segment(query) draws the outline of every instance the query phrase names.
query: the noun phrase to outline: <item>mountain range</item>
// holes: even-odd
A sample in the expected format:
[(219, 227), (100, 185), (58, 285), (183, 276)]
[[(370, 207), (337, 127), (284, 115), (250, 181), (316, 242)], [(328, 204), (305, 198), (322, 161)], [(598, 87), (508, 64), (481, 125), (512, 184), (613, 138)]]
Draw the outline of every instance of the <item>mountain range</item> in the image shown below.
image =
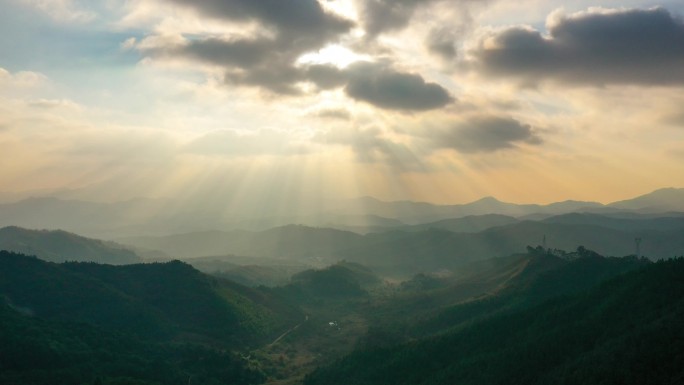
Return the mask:
[(17, 226), (29, 228), (61, 229), (93, 237), (109, 239), (140, 235), (156, 235), (213, 230), (232, 230), (236, 229), (261, 230), (294, 223), (312, 226), (346, 229), (362, 232), (364, 228), (416, 225), (448, 219), (491, 214), (505, 215), (520, 218), (528, 216), (546, 216), (577, 212), (617, 215), (621, 213), (660, 214), (671, 212), (684, 212), (684, 188), (665, 188), (633, 199), (606, 204), (594, 202), (566, 201), (546, 205), (505, 203), (490, 196), (470, 203), (455, 205), (438, 205), (422, 202), (403, 201), (387, 202), (368, 197), (339, 201), (334, 205), (335, 209), (327, 212), (314, 212), (303, 209), (294, 214), (275, 216), (246, 214), (244, 210), (228, 211), (202, 207), (186, 207), (178, 202), (161, 199), (139, 199), (110, 203), (65, 200), (52, 197), (38, 197), (0, 205), (0, 226)]
[(528, 246), (544, 245), (551, 249), (574, 250), (580, 245), (606, 255), (621, 256), (637, 254), (635, 239), (640, 238), (639, 253), (653, 259), (668, 258), (681, 255), (684, 250), (684, 217), (662, 217), (616, 218), (594, 214), (566, 214), (537, 221), (521, 220), (500, 216), (472, 217), (464, 220), (478, 223), (484, 230), (472, 232), (457, 232), (446, 230), (456, 225), (461, 230), (461, 220), (439, 222), (421, 227), (401, 228), (363, 235), (347, 231), (291, 225), (258, 232), (244, 231), (191, 233), (158, 237), (140, 237), (120, 239), (121, 243), (140, 249), (158, 250), (178, 258), (191, 258), (210, 255), (236, 255), (252, 258), (253, 265), (270, 258), (276, 261), (318, 266), (345, 260), (361, 263), (385, 274), (406, 275), (443, 269), (454, 270), (469, 262), (522, 252)]

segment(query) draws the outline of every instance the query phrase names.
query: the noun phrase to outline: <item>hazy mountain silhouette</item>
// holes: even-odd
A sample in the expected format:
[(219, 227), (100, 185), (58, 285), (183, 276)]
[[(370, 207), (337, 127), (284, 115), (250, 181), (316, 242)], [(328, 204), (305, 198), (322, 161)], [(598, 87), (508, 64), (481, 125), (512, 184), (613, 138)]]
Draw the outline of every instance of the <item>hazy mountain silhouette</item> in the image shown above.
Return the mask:
[(620, 209), (635, 210), (643, 212), (651, 212), (684, 211), (684, 188), (663, 188), (641, 196), (632, 199), (615, 202), (607, 205), (611, 207)]
[(661, 217), (639, 216), (626, 218), (587, 213), (571, 213), (547, 218), (541, 221), (547, 223), (557, 223), (581, 225), (589, 225), (598, 226), (620, 230), (633, 231), (646, 231), (650, 230), (665, 231), (675, 231), (680, 230), (684, 231), (684, 216), (665, 216)]
[(0, 226), (17, 226), (29, 228), (61, 229), (95, 237), (110, 239), (138, 235), (158, 235), (215, 230), (248, 229), (257, 231), (293, 223), (336, 228), (361, 232), (380, 231), (385, 227), (398, 227), (404, 224), (415, 225), (449, 219), (492, 214), (539, 219), (547, 216), (576, 212), (617, 213), (631, 211), (642, 213), (662, 213), (670, 211), (684, 211), (684, 189), (669, 188), (658, 190), (640, 197), (607, 205), (594, 202), (566, 201), (546, 205), (505, 203), (489, 196), (467, 204), (443, 205), (408, 201), (386, 202), (370, 197), (366, 197), (336, 202), (335, 209), (328, 212), (313, 212), (304, 207), (297, 212), (279, 216), (255, 215), (243, 209), (232, 212), (226, 212), (200, 204), (186, 206), (170, 200), (160, 199), (136, 199), (122, 202), (106, 203), (65, 200), (52, 197), (32, 198), (9, 204), (0, 204)]
[(82, 237), (78, 235), (64, 231), (30, 230), (12, 226), (0, 229), (0, 250), (7, 250), (31, 255), (35, 255), (44, 260), (55, 262), (74, 261), (86, 261), (110, 264), (128, 264), (141, 262), (141, 258), (128, 248), (113, 242), (105, 242), (100, 240)]
[(387, 202), (369, 197), (364, 197), (340, 203), (347, 212), (358, 213), (364, 212), (371, 214), (400, 220), (405, 223), (418, 224), (452, 218), (490, 214), (497, 214), (517, 217), (537, 213), (545, 213), (558, 214), (587, 209), (593, 209), (602, 207), (601, 203), (591, 202), (569, 201), (547, 205), (527, 204), (517, 204), (502, 202), (493, 197), (486, 197), (470, 203), (455, 205), (437, 205), (424, 202), (401, 201)]
[(309, 260), (313, 262), (323, 259), (329, 259), (335, 251), (357, 242), (362, 236), (352, 232), (321, 228), (316, 228), (298, 225), (289, 225), (258, 232), (248, 231), (212, 231), (181, 234), (158, 237), (140, 237), (122, 238), (120, 242), (142, 248), (160, 250), (172, 256), (186, 258), (232, 254), (243, 256), (266, 257), (284, 259), (296, 259), (303, 262)]
[(465, 217), (445, 219), (433, 222), (421, 224), (396, 227), (375, 228), (373, 232), (388, 231), (396, 230), (412, 232), (433, 229), (447, 230), (453, 232), (476, 233), (490, 228), (520, 222), (517, 218), (510, 216), (498, 214), (485, 214), (483, 215), (470, 215)]
[(684, 249), (684, 239), (682, 235), (682, 221), (676, 218), (647, 219), (643, 224), (638, 220), (618, 220), (592, 215), (578, 217), (584, 221), (573, 220), (574, 216), (560, 217), (543, 222), (525, 221), (494, 227), (475, 233), (458, 233), (434, 228), (421, 231), (393, 231), (361, 235), (349, 232), (300, 226), (287, 226), (260, 232), (216, 232), (158, 237), (142, 237), (120, 240), (125, 243), (140, 247), (155, 249), (185, 257), (232, 254), (246, 256), (274, 258), (293, 261), (304, 264), (323, 265), (345, 260), (361, 263), (381, 273), (406, 275), (443, 269), (455, 270), (467, 263), (488, 258), (504, 256), (524, 251), (528, 245), (542, 245), (546, 237), (546, 247), (573, 251), (579, 244), (608, 256), (623, 256), (635, 253), (635, 238), (642, 238), (641, 254), (653, 259), (666, 258), (680, 255)]

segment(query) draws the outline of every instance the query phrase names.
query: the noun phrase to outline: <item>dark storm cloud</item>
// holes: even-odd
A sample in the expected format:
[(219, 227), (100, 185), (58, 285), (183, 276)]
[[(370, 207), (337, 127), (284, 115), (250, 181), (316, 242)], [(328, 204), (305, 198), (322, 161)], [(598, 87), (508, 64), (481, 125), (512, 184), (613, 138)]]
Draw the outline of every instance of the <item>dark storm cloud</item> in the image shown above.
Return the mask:
[(348, 70), (349, 82), (345, 88), (346, 94), (353, 99), (366, 102), (385, 109), (404, 110), (427, 110), (439, 108), (451, 103), (453, 99), (446, 89), (435, 83), (426, 82), (420, 75), (395, 71), (391, 68), (376, 64), (366, 63), (360, 63), (352, 66)]
[(538, 31), (520, 27), (504, 30), (489, 38), (475, 53), (477, 59), (474, 65), (487, 74), (518, 77), (527, 82), (534, 82), (539, 79), (548, 78), (571, 83), (596, 84), (642, 84), (661, 85), (680, 84), (684, 82), (684, 23), (664, 8), (636, 9), (609, 11), (593, 11), (559, 18), (551, 22), (548, 36), (544, 36)]
[(515, 148), (519, 144), (524, 143), (536, 145), (543, 142), (530, 126), (508, 117), (488, 116), (478, 116), (431, 133), (430, 140), (435, 148), (450, 148), (464, 153), (489, 152), (505, 149)]

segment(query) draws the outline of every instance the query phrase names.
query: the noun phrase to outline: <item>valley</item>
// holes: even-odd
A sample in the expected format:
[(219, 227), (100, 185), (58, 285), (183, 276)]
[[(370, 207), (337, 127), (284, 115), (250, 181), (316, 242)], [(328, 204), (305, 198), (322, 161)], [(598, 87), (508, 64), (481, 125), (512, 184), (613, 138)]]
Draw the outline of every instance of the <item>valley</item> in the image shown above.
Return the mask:
[[(658, 361), (662, 368), (656, 383), (674, 382), (683, 375), (678, 361), (684, 348), (675, 326), (681, 319), (682, 260), (684, 217), (677, 212), (649, 213), (624, 211), (619, 214), (575, 213), (519, 218), (497, 214), (463, 217), (359, 233), (340, 229), (291, 225), (262, 230), (211, 231), (102, 241), (59, 230), (30, 230), (12, 226), (0, 229), (0, 287), (2, 302), (0, 338), (0, 382), (10, 384), (86, 384), (139, 385), (196, 383), (290, 385), (340, 384), (557, 383), (600, 384), (605, 378), (646, 378), (650, 370), (636, 363)], [(661, 339), (669, 339), (667, 351), (655, 348)], [(633, 342), (644, 348), (644, 353), (628, 348)], [(609, 360), (607, 355), (621, 355), (620, 363)], [(586, 360), (601, 363), (590, 371)]]

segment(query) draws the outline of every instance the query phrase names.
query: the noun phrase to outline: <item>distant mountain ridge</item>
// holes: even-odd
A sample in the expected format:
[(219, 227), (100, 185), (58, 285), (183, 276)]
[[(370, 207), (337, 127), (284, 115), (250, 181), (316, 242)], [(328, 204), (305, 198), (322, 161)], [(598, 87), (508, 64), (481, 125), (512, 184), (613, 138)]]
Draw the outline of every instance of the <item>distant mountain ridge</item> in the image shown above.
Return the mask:
[(672, 212), (684, 212), (684, 188), (665, 188), (631, 199), (605, 205), (597, 202), (571, 200), (543, 205), (535, 204), (519, 204), (503, 202), (493, 197), (486, 197), (466, 204), (440, 205), (423, 202), (404, 201), (386, 202), (370, 197), (352, 199), (335, 202), (334, 209), (324, 212), (314, 212), (304, 207), (279, 216), (264, 214), (257, 215), (247, 214), (245, 210), (226, 211), (200, 205), (184, 205), (176, 201), (160, 199), (139, 199), (110, 203), (65, 200), (51, 197), (31, 198), (8, 204), (0, 204), (0, 226), (17, 226), (29, 228), (61, 229), (93, 237), (111, 239), (142, 235), (158, 235), (217, 230), (224, 231), (242, 229), (258, 231), (289, 224), (303, 224), (308, 226), (325, 227), (362, 232), (381, 231), (385, 228), (418, 225), (450, 219), (484, 215), (501, 215), (519, 218), (539, 218), (576, 212), (617, 215), (623, 213), (654, 214)]
[(141, 237), (121, 238), (120, 242), (141, 248), (159, 250), (178, 258), (188, 258), (231, 254), (242, 256), (265, 257), (287, 259), (292, 257), (302, 260), (309, 259), (313, 262), (318, 259), (330, 257), (334, 251), (357, 242), (361, 235), (351, 232), (325, 228), (316, 228), (298, 225), (289, 225), (258, 232), (238, 230), (232, 231), (211, 231), (181, 234), (157, 237)]
[(496, 214), (517, 217), (535, 214), (549, 214), (556, 215), (575, 212), (611, 213), (619, 211), (634, 211), (645, 213), (684, 212), (684, 188), (664, 188), (632, 199), (615, 202), (605, 205), (597, 202), (568, 200), (545, 205), (533, 204), (519, 204), (503, 202), (493, 197), (485, 197), (469, 203), (452, 205), (438, 205), (425, 202), (401, 201), (386, 202), (370, 197), (363, 197), (343, 202), (344, 207), (352, 213), (363, 212), (390, 218), (395, 218), (407, 223), (416, 224), (443, 219), (469, 216), (473, 215)]
[(635, 254), (635, 238), (641, 238), (640, 253), (653, 259), (668, 258), (684, 254), (684, 217), (633, 219), (622, 219), (592, 214), (569, 214), (540, 221), (518, 221), (488, 228), (478, 232), (455, 232), (430, 226), (424, 229), (405, 230), (399, 229), (363, 235), (337, 230), (299, 226), (285, 226), (261, 232), (210, 232), (162, 237), (141, 237), (121, 239), (120, 242), (141, 248), (157, 249), (180, 258), (187, 258), (211, 255), (237, 255), (254, 258), (254, 264), (264, 257), (319, 266), (345, 260), (363, 264), (380, 273), (405, 275), (447, 269), (456, 269), (469, 262), (523, 252), (528, 245), (535, 246), (546, 243), (546, 247), (571, 250), (583, 245), (604, 255), (621, 256)]
[(84, 237), (61, 230), (31, 230), (13, 226), (0, 228), (0, 250), (5, 250), (37, 256), (44, 260), (54, 262), (76, 261), (83, 262), (93, 262), (118, 265), (138, 263), (143, 260), (134, 252), (122, 245)]
[(632, 199), (614, 202), (608, 205), (615, 208), (650, 212), (683, 211), (684, 205), (684, 188), (663, 188), (641, 196)]

